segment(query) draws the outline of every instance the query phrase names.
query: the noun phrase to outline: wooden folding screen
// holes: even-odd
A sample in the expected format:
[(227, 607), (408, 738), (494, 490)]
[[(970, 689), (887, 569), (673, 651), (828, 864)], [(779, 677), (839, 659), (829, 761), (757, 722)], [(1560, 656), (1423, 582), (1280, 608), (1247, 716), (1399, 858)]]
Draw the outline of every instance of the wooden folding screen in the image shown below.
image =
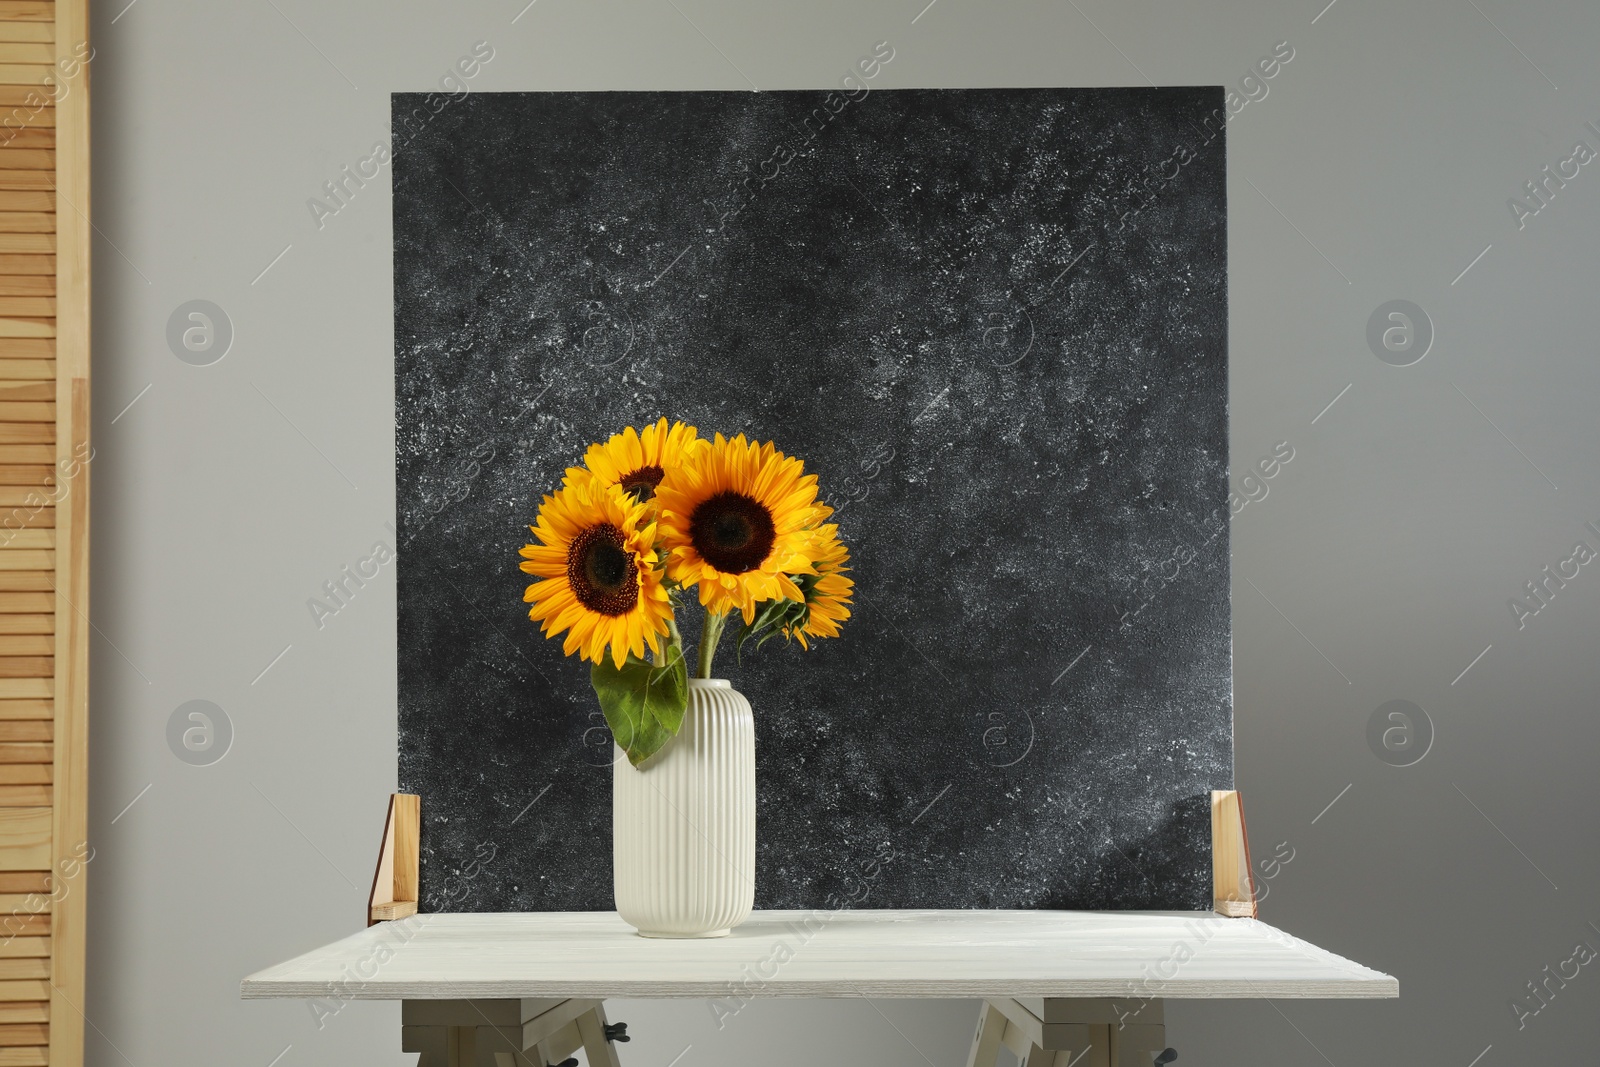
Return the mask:
[(93, 859), (87, 839), (88, 526), (89, 446), (89, 166), (87, 0), (42, 3), (0, 0), (0, 1066), (76, 1065), (83, 1062), (85, 882)]

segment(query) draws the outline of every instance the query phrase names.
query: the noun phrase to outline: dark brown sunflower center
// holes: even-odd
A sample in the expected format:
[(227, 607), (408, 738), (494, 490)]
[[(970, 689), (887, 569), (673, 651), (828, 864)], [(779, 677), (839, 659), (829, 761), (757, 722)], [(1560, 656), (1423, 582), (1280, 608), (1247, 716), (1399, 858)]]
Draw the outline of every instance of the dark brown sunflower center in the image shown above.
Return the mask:
[(619, 485), (624, 491), (640, 501), (647, 500), (653, 497), (656, 488), (664, 477), (664, 469), (658, 465), (645, 465), (623, 476), (619, 481)]
[(575, 596), (588, 610), (608, 616), (620, 616), (632, 611), (638, 601), (637, 568), (631, 553), (626, 550), (623, 532), (609, 522), (585, 528), (574, 538), (568, 549), (567, 578)]
[(702, 558), (720, 571), (732, 574), (744, 573), (757, 567), (767, 558), (775, 542), (775, 527), (770, 513), (765, 506), (748, 496), (732, 491), (724, 491), (706, 499), (695, 508), (690, 520), (690, 535), (693, 546)]

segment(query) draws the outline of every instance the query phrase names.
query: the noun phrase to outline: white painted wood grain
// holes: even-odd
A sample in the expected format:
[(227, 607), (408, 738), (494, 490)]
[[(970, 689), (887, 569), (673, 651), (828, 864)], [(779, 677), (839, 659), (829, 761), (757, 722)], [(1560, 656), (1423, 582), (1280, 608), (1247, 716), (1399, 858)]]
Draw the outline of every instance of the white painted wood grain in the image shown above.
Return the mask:
[(371, 1000), (542, 997), (781, 997), (786, 996), (965, 997), (1379, 998), (1398, 996), (1398, 981), (1253, 920), (1222, 918), (1210, 912), (885, 911), (758, 911), (727, 938), (666, 941), (639, 937), (613, 913), (426, 914), (376, 926), (255, 974), (241, 984), (245, 998), (330, 997)]

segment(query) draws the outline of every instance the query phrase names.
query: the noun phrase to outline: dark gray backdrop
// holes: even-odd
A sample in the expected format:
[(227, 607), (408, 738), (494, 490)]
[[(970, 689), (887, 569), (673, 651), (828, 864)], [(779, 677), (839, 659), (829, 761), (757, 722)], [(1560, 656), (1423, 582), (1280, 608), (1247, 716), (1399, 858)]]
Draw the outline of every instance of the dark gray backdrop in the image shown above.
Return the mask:
[[(1227, 508), (1226, 217), (1220, 89), (1042, 89), (839, 92), (479, 94), (434, 111), (439, 98), (395, 95), (395, 275), (401, 788), (424, 796), (424, 908), (464, 910), (610, 908), (609, 745), (585, 671), (526, 620), (516, 556), (539, 501), (589, 442), (663, 413), (714, 430), (774, 439), (819, 474), (853, 554), (858, 604), (843, 638), (806, 653), (772, 644), (739, 666), (725, 649), (717, 670), (750, 697), (758, 720), (758, 906), (820, 906), (851, 893), (870, 906), (1168, 908), (1209, 906), (1209, 847), (1204, 792), (1232, 784)], [(895, 856), (865, 888), (849, 876), (887, 848)]]

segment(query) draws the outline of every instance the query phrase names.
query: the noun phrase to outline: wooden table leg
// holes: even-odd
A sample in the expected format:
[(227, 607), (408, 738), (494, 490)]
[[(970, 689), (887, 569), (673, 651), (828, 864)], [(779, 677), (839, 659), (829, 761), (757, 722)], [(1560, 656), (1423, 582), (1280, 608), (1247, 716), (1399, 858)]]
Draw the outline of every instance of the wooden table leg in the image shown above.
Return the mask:
[(999, 1050), (1006, 1023), (1005, 1016), (987, 1001), (981, 1001), (978, 1021), (966, 1067), (997, 1067)]
[(455, 1026), (447, 1028), (448, 1067), (478, 1067), (476, 1046), (477, 1028), (473, 1026)]
[(603, 1005), (599, 1005), (579, 1016), (576, 1021), (588, 1061), (589, 1067), (621, 1067), (613, 1042), (607, 1039), (604, 1032), (607, 1023)]

